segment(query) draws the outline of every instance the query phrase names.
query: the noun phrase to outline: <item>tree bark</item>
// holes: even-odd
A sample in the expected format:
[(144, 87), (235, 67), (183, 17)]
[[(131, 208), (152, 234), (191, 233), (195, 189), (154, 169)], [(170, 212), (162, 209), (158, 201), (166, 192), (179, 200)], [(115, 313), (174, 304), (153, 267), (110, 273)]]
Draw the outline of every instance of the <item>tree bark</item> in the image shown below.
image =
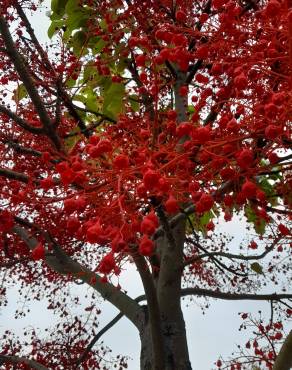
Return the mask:
[(288, 370), (292, 368), (292, 331), (290, 331), (277, 357), (275, 363), (273, 367), (273, 370)]
[[(167, 332), (164, 331), (163, 336), (166, 355), (164, 370), (191, 370), (192, 368), (188, 356), (185, 351), (180, 352), (181, 348), (185, 346), (186, 343), (185, 338), (185, 327), (180, 327), (182, 322), (178, 323), (167, 324)], [(142, 332), (140, 332), (141, 347), (140, 362), (140, 370), (153, 370), (154, 366), (152, 350), (152, 344), (150, 327), (147, 325)]]

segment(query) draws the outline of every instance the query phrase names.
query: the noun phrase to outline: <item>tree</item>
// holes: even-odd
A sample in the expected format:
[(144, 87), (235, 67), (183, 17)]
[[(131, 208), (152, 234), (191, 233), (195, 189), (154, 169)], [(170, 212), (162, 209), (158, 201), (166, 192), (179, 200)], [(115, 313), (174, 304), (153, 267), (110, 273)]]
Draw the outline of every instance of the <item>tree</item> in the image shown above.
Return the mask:
[[(276, 361), (279, 346), (283, 341), (283, 324), (291, 315), (291, 293), (283, 291), (259, 294), (259, 286), (283, 280), (284, 288), (288, 285), (291, 263), (291, 164), (292, 20), (291, 1), (215, 0), (148, 0), (52, 0), (48, 34), (52, 41), (46, 47), (39, 42), (27, 17), (41, 5), (37, 0), (3, 0), (0, 7), (1, 101), (0, 109), (1, 187), (0, 219), (1, 243), (2, 296), (6, 294), (5, 284), (20, 282), (21, 287), (31, 286), (29, 299), (49, 298), (49, 308), (60, 314), (61, 322), (47, 339), (39, 338), (33, 329), (24, 343), (7, 332), (3, 337), (0, 361), (8, 368), (63, 369), (96, 369), (106, 365), (102, 360), (107, 348), (94, 346), (104, 332), (124, 316), (137, 328), (141, 339), (141, 369), (191, 369), (181, 302), (182, 297), (199, 296), (233, 300), (269, 300), (274, 312), (268, 325), (243, 312), (242, 319), (256, 327), (255, 338), (246, 344), (246, 351), (228, 361), (218, 360), (217, 368), (244, 369), (252, 364), (270, 369), (287, 369), (291, 366), (291, 334), (287, 338)], [(92, 291), (101, 296), (117, 308), (121, 313), (100, 332), (96, 331), (95, 320), (98, 313), (94, 303), (88, 309), (93, 319), (85, 324), (80, 317), (67, 321), (69, 296), (57, 298), (72, 281), (92, 287)], [(238, 250), (228, 250), (228, 239), (216, 231), (219, 222), (228, 222), (238, 214), (246, 219), (249, 241)], [(133, 300), (116, 281), (126, 263), (134, 263), (144, 287), (143, 295)], [(126, 359), (120, 356), (112, 366), (126, 367)]]

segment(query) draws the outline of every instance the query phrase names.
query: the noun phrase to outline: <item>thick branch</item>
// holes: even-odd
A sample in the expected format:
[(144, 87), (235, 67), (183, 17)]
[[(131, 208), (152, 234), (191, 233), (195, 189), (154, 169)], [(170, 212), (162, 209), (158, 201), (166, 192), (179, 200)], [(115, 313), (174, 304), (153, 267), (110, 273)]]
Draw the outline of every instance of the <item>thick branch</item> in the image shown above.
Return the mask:
[[(143, 311), (136, 301), (131, 298), (111, 284), (102, 282), (100, 276), (71, 258), (63, 251), (59, 245), (53, 243), (53, 247), (54, 253), (46, 256), (45, 261), (48, 266), (57, 273), (70, 275), (77, 279), (81, 280), (85, 283), (89, 285), (98, 292), (103, 298), (111, 303), (119, 310), (139, 329), (141, 325), (141, 319), (143, 315)], [(39, 241), (35, 238), (30, 236), (25, 228), (18, 226), (14, 226), (12, 231), (20, 237), (32, 251), (37, 245)]]
[(41, 157), (42, 155), (43, 154), (39, 151), (29, 148), (21, 146), (18, 142), (11, 140), (3, 140), (3, 142), (13, 149), (18, 153), (22, 154), (26, 154), (31, 155), (37, 157)]
[(152, 342), (152, 349), (154, 357), (154, 366), (155, 370), (164, 370), (164, 362), (165, 358), (164, 347), (164, 343), (162, 333), (160, 314), (159, 306), (156, 292), (153, 280), (150, 272), (144, 257), (140, 255), (134, 250), (132, 254), (133, 258), (142, 281), (147, 301), (151, 332)]
[[(99, 339), (119, 321), (124, 315), (121, 312), (118, 314), (106, 325), (95, 335), (86, 348), (76, 363), (77, 367), (78, 366), (85, 360), (87, 356)], [(146, 299), (147, 298), (143, 295), (138, 297), (135, 300), (137, 303)]]
[(198, 60), (191, 68), (188, 74), (185, 82), (187, 83), (185, 84), (189, 84), (191, 82), (195, 75), (202, 66), (203, 65), (203, 61), (202, 60)]
[(0, 365), (4, 363), (9, 363), (20, 364), (22, 363), (29, 366), (29, 368), (32, 368), (38, 370), (49, 370), (48, 368), (38, 362), (34, 360), (30, 360), (24, 357), (22, 357), (11, 355), (12, 356), (6, 355), (1, 355), (0, 353)]
[(26, 175), (22, 173), (16, 172), (8, 169), (2, 168), (0, 168), (0, 176), (14, 180), (20, 181), (26, 183), (30, 182), (29, 181), (29, 177)]
[(282, 299), (292, 299), (292, 294), (275, 294), (277, 293), (269, 294), (240, 294), (224, 292), (208, 290), (209, 289), (204, 289), (193, 287), (195, 288), (186, 288), (181, 290), (181, 296), (187, 296), (192, 295), (208, 297), (216, 298), (226, 300), (250, 300), (269, 301), (273, 300), (274, 301), (278, 301)]
[(292, 331), (290, 331), (290, 332), (286, 338), (277, 357), (273, 367), (273, 370), (287, 370), (291, 369), (292, 365)]
[(30, 125), (29, 124), (29, 123), (4, 106), (2, 105), (0, 105), (0, 112), (5, 114), (6, 115), (10, 118), (17, 124), (22, 128), (29, 132), (33, 133), (34, 134), (44, 134), (44, 132), (43, 128), (39, 127), (34, 127)]

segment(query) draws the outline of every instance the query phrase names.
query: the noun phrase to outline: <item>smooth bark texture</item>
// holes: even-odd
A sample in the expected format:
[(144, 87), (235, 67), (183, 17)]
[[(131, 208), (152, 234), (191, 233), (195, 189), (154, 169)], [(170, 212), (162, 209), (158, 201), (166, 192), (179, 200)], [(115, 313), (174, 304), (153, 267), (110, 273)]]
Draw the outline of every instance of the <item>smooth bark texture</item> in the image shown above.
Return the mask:
[[(94, 289), (105, 299), (114, 305), (119, 310), (138, 328), (140, 328), (143, 316), (143, 311), (137, 302), (119, 290), (111, 284), (102, 282), (100, 276), (96, 274), (86, 267), (75, 261), (64, 252), (58, 245), (54, 245), (54, 254), (47, 256), (45, 260), (48, 266), (54, 270), (54, 271), (64, 275), (70, 275), (81, 280), (92, 287)], [(38, 242), (34, 237), (31, 237), (29, 233), (23, 228), (19, 226), (14, 226), (13, 231), (28, 245), (31, 250), (37, 246)]]
[(292, 368), (292, 331), (290, 331), (277, 357), (275, 363), (273, 367), (273, 370), (288, 370)]

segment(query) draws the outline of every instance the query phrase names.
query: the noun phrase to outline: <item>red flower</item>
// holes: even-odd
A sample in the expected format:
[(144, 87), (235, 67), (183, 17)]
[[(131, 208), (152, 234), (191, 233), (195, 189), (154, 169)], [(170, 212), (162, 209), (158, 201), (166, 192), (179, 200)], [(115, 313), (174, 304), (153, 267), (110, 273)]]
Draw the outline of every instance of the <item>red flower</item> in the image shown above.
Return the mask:
[(171, 194), (165, 203), (165, 208), (168, 213), (171, 214), (177, 213), (179, 210), (179, 206), (177, 201), (172, 194)]
[(98, 269), (101, 273), (105, 274), (109, 274), (115, 267), (116, 266), (114, 257), (112, 253), (109, 253), (109, 254), (103, 257), (99, 265)]
[(255, 197), (257, 192), (257, 186), (252, 182), (248, 180), (246, 180), (246, 181), (242, 186), (242, 195), (243, 193), (245, 197), (249, 199)]
[(146, 56), (142, 54), (139, 55), (135, 58), (136, 64), (138, 67), (144, 67), (145, 65), (146, 60)]
[(64, 212), (68, 214), (69, 214), (73, 213), (76, 209), (76, 204), (75, 199), (69, 198), (71, 199), (66, 199), (64, 202)]
[(116, 156), (113, 162), (114, 166), (118, 169), (121, 170), (129, 167), (129, 160), (128, 156), (123, 154), (120, 154)]
[(146, 235), (144, 235), (141, 240), (139, 244), (139, 253), (142, 255), (146, 256), (150, 256), (153, 254), (154, 248), (154, 242)]
[(253, 152), (249, 149), (244, 149), (238, 153), (237, 158), (237, 162), (239, 166), (243, 169), (246, 169), (250, 167), (253, 162), (254, 157)]
[(9, 211), (5, 210), (0, 212), (0, 232), (6, 232), (10, 230), (14, 225), (14, 219), (12, 215)]
[(209, 127), (198, 127), (194, 132), (193, 138), (200, 144), (204, 144), (205, 143), (211, 139), (211, 132)]
[(117, 253), (126, 248), (127, 244), (124, 240), (120, 235), (118, 235), (112, 240), (111, 245), (112, 251), (115, 253)]
[(78, 219), (79, 218), (73, 217), (69, 217), (69, 218), (67, 222), (67, 228), (70, 233), (72, 232), (73, 233), (75, 232), (79, 229), (81, 225)]
[(176, 15), (175, 15), (177, 20), (181, 22), (185, 22), (186, 20), (186, 13), (184, 11), (180, 10), (179, 9), (176, 13)]
[(279, 230), (281, 234), (285, 236), (290, 235), (291, 232), (290, 231), (285, 225), (281, 224), (278, 225), (278, 230)]
[(215, 225), (214, 225), (213, 221), (211, 221), (207, 223), (206, 228), (208, 231), (213, 231), (215, 229)]
[(145, 173), (143, 177), (143, 181), (146, 189), (149, 190), (153, 190), (158, 184), (160, 177), (159, 173), (156, 172), (156, 171), (149, 169), (145, 172)]
[(245, 73), (242, 73), (237, 76), (236, 76), (234, 80), (234, 84), (236, 88), (242, 90), (246, 88), (248, 84), (248, 81), (245, 75), (243, 74)]
[(214, 203), (214, 200), (212, 196), (208, 194), (202, 194), (202, 195), (199, 200), (196, 204), (196, 211), (199, 213), (203, 213), (209, 211), (212, 207)]
[(141, 224), (141, 232), (145, 234), (151, 235), (154, 234), (155, 230), (156, 230), (156, 227), (152, 220), (148, 218), (150, 217), (145, 216)]
[(277, 340), (281, 340), (283, 336), (281, 332), (276, 332), (274, 338)]
[(270, 0), (267, 5), (265, 11), (267, 16), (274, 17), (278, 15), (281, 9), (281, 3), (276, 0)]
[(209, 53), (209, 47), (207, 45), (203, 45), (199, 47), (198, 47), (195, 54), (196, 58), (201, 59), (206, 59), (208, 57)]
[(280, 136), (281, 131), (281, 128), (278, 126), (274, 125), (270, 125), (266, 127), (265, 132), (265, 137), (270, 140), (273, 140)]
[(87, 229), (86, 238), (89, 243), (93, 244), (97, 243), (101, 243), (105, 242), (106, 239), (103, 231), (99, 222), (96, 222), (95, 224)]
[(275, 152), (271, 152), (268, 156), (268, 159), (271, 164), (276, 164), (278, 162), (279, 158), (279, 157)]
[(251, 249), (257, 249), (258, 247), (257, 243), (255, 241), (251, 241), (251, 242), (248, 247)]
[(186, 122), (180, 124), (179, 125), (176, 130), (176, 135), (180, 138), (184, 136), (189, 136), (191, 134), (193, 127), (190, 123)]
[(33, 260), (43, 260), (45, 257), (45, 249), (43, 245), (44, 244), (39, 243), (32, 251), (32, 256)]

